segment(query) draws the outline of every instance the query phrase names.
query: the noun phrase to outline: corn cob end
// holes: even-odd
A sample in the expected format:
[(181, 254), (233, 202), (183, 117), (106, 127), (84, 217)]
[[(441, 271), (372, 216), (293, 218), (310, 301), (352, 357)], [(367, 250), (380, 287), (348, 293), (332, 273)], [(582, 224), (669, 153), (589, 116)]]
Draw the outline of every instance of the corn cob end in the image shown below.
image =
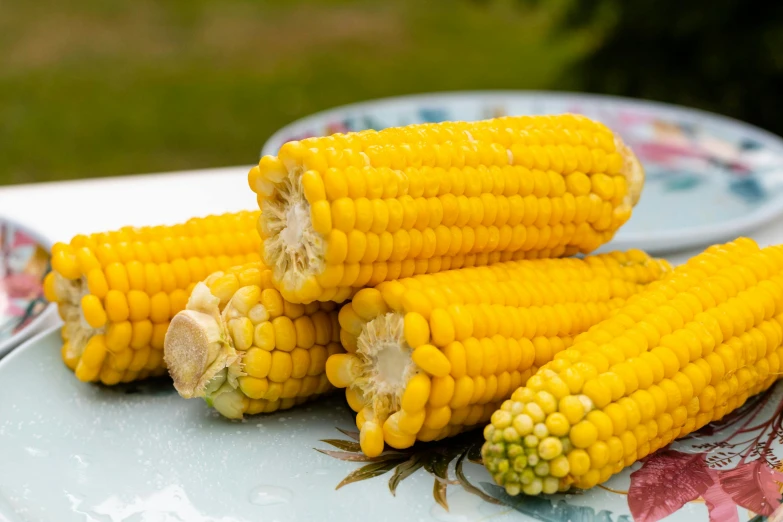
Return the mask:
[(252, 262), (213, 273), (195, 286), (186, 307), (172, 320), (164, 345), (165, 355), (176, 388), (184, 398), (199, 397), (227, 418), (240, 419), (246, 414), (269, 413), (290, 408), (333, 390), (325, 374), (326, 359), (341, 352), (337, 311), (332, 303), (293, 304), (283, 299), (280, 293), (269, 284), (270, 270), (260, 262)]
[(241, 418), (241, 400), (239, 413), (230, 407), (231, 401), (222, 409), (215, 404), (223, 404), (225, 398), (215, 401), (225, 392), (230, 392), (234, 389), (221, 386), (229, 380), (235, 381), (241, 374), (239, 367), (240, 358), (229, 339), (226, 322), (219, 310), (220, 299), (212, 294), (205, 283), (197, 283), (188, 302), (188, 309), (182, 311), (173, 318), (165, 337), (164, 358), (177, 391), (184, 398), (202, 397), (219, 409), (222, 414), (230, 418)]
[[(63, 338), (67, 340), (62, 349), (63, 358), (69, 368), (73, 369), (80, 380), (87, 382), (98, 379), (101, 368), (101, 361), (107, 350), (104, 341), (106, 330), (106, 314), (102, 305), (96, 303), (81, 277), (66, 278), (61, 272), (53, 271), (47, 279), (47, 298), (58, 303), (58, 312), (64, 323), (62, 330)], [(82, 357), (87, 351), (89, 356)]]
[[(363, 326), (357, 340), (355, 353), (348, 353), (330, 357), (327, 362), (326, 371), (330, 382), (337, 387), (350, 389), (352, 407), (364, 412), (360, 441), (363, 452), (369, 456), (378, 456), (384, 449), (384, 431), (390, 431), (386, 421), (400, 410), (404, 394), (412, 378), (421, 371), (412, 358), (412, 351), (404, 338), (404, 317), (395, 311), (377, 316)], [(410, 447), (415, 441), (415, 436), (396, 429), (394, 434), (400, 436), (399, 447)]]
[[(305, 198), (301, 176), (285, 174), (285, 177), (272, 175), (274, 181), (274, 196), (263, 200), (262, 208), (258, 229), (264, 240), (262, 254), (268, 265), (274, 267), (275, 279), (280, 282), (280, 291), (284, 298), (291, 302), (310, 302), (321, 298), (322, 290), (316, 280), (316, 274), (320, 274), (325, 268), (325, 247), (323, 236), (314, 229), (310, 214), (310, 205)], [(258, 183), (271, 183), (268, 172), (267, 179)]]
[(645, 172), (641, 163), (630, 147), (628, 147), (619, 137), (615, 137), (615, 144), (625, 163), (624, 167), (622, 171), (625, 177), (628, 188), (623, 205), (628, 208), (633, 208), (638, 202), (641, 196), (645, 180)]
[[(492, 416), (491, 423), (483, 430), (486, 441), (482, 447), (482, 458), (496, 482), (504, 486), (508, 494), (513, 496), (523, 492), (528, 495), (549, 494), (568, 490), (574, 481), (571, 473), (584, 473), (581, 457), (584, 451), (575, 451), (572, 439), (576, 438), (580, 448), (590, 446), (581, 443), (595, 435), (589, 431), (595, 429), (592, 424), (580, 420), (593, 409), (593, 403), (586, 395), (572, 396), (573, 402), (561, 405), (565, 413), (555, 413), (558, 402), (556, 397), (547, 391), (534, 392), (523, 387), (517, 390), (510, 400), (505, 401)], [(576, 421), (571, 437), (567, 436), (570, 428), (569, 421)]]

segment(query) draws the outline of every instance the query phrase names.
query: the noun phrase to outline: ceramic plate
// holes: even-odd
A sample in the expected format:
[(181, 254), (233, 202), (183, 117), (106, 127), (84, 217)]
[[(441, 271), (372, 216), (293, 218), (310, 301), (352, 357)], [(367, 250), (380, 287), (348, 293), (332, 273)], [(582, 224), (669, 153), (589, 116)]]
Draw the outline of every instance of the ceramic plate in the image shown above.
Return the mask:
[(0, 358), (37, 331), (47, 316), (55, 312), (55, 307), (49, 307), (43, 295), (43, 278), (49, 270), (49, 259), (50, 243), (35, 233), (9, 220), (0, 217)]
[(534, 520), (557, 522), (653, 521), (671, 513), (670, 521), (707, 521), (710, 509), (713, 521), (761, 520), (779, 506), (783, 427), (783, 387), (779, 386), (750, 403), (718, 426), (712, 425), (590, 491), (533, 498), (505, 496), (477, 460), (481, 431), (399, 452), (389, 452), (369, 461), (359, 453), (352, 417), (340, 396), (290, 410), (235, 422), (224, 420), (200, 400), (181, 400), (166, 380), (110, 388), (79, 383), (60, 361), (60, 339), (56, 330), (35, 337), (0, 362), (0, 521), (113, 522), (432, 521), (452, 522)]
[(282, 144), (290, 140), (333, 133), (446, 120), (475, 120), (504, 115), (568, 113), (582, 113), (603, 122), (619, 133), (638, 155), (646, 169), (647, 181), (642, 197), (631, 219), (617, 234), (609, 248), (642, 248), (653, 253), (658, 253), (702, 246), (736, 238), (783, 214), (783, 140), (772, 134), (736, 120), (696, 110), (658, 103), (613, 97), (566, 93), (530, 92), (470, 92), (423, 95), (387, 99), (346, 106), (309, 116), (286, 126), (270, 138), (264, 146), (261, 154), (275, 154)]

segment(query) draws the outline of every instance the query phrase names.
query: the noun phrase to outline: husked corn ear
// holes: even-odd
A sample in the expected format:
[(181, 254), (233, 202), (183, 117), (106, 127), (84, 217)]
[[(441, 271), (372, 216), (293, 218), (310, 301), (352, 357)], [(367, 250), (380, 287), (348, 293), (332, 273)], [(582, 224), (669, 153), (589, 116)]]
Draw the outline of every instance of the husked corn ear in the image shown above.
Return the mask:
[(254, 228), (259, 212), (242, 212), (192, 219), (180, 225), (135, 228), (127, 227), (116, 231), (75, 236), (69, 244), (57, 243), (52, 250), (52, 271), (44, 282), (46, 297), (57, 304), (64, 323), (62, 358), (78, 379), (110, 385), (166, 374), (163, 356), (164, 337), (171, 318), (185, 307), (192, 287), (213, 271), (259, 259), (260, 238)]
[(573, 337), (605, 318), (631, 296), (669, 269), (667, 264), (638, 251), (591, 256), (584, 259), (547, 259), (514, 261), (477, 268), (464, 268), (383, 283), (374, 288), (362, 289), (339, 312), (341, 339), (348, 353), (330, 356), (325, 367), (330, 383), (345, 389), (349, 404), (357, 413), (356, 421), (361, 433), (361, 449), (371, 457), (382, 452), (385, 444), (395, 448), (409, 448), (416, 440), (429, 441), (446, 437), (489, 420), (489, 415), (539, 368), (572, 344)]
[(340, 344), (336, 304), (327, 302), (304, 305), (285, 302), (271, 284), (271, 271), (259, 261), (212, 274), (203, 282), (196, 285), (185, 309), (173, 318), (165, 339), (164, 359), (177, 391), (185, 398), (202, 397), (223, 415), (233, 419), (241, 419), (244, 415), (286, 409), (334, 389), (325, 375), (325, 364), (328, 356), (344, 352)]
[(257, 226), (264, 241), (262, 258), (274, 271), (275, 282), (290, 302), (345, 301), (356, 289), (414, 275), (525, 258), (557, 257), (590, 252), (609, 240), (629, 217), (640, 193), (645, 175), (637, 159), (615, 134), (603, 125), (580, 115), (506, 117), (476, 122), (448, 122), (335, 135), (289, 142), (282, 146), (277, 156), (264, 156), (248, 175), (250, 187), (256, 192), (262, 213)]
[(769, 388), (779, 376), (783, 347), (783, 246), (760, 248), (750, 239), (741, 238), (732, 243), (711, 247), (633, 297), (610, 317), (576, 338), (574, 344), (541, 368), (494, 413), (484, 433), (486, 441), (482, 449), (484, 463), (496, 481), (511, 495), (553, 493), (573, 486), (587, 490), (645, 456), (739, 408), (751, 396)]

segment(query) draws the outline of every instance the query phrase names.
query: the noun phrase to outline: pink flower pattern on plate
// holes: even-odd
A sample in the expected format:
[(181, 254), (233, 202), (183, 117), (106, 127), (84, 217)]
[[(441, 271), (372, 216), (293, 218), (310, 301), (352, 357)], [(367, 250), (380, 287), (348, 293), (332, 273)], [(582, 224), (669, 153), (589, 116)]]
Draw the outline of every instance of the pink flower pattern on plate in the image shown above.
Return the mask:
[(8, 222), (0, 221), (0, 341), (4, 341), (20, 331), (42, 313), (47, 304), (43, 296), (43, 279), (49, 270), (49, 255), (47, 249), (34, 238)]

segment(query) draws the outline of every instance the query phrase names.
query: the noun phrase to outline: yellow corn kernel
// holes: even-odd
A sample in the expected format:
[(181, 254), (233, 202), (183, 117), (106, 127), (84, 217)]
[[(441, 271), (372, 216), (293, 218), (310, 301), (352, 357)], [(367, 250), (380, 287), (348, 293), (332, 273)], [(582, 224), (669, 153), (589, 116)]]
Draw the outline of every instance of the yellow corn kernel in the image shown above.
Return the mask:
[(129, 319), (132, 321), (140, 321), (149, 318), (150, 314), (150, 297), (145, 293), (138, 290), (130, 290), (127, 295), (129, 314)]
[(332, 226), (347, 233), (353, 229), (356, 217), (354, 203), (349, 197), (344, 197), (336, 200), (331, 204)]
[[(97, 381), (101, 370), (101, 366), (94, 367), (90, 367), (80, 359), (76, 366), (74, 371), (76, 378), (83, 382), (92, 382)], [(63, 271), (63, 276), (65, 273)]]
[(284, 314), (284, 303), (281, 294), (277, 290), (270, 288), (262, 290), (260, 302), (264, 307), (271, 318), (275, 318)]
[(115, 353), (125, 350), (129, 347), (132, 336), (132, 327), (130, 321), (123, 321), (125, 322), (113, 323), (107, 328), (105, 336), (105, 341), (107, 349), (112, 352)]
[(70, 280), (75, 280), (81, 276), (79, 265), (73, 253), (64, 249), (53, 252), (52, 261), (52, 268), (63, 277)]
[(361, 411), (366, 405), (366, 400), (363, 396), (360, 391), (352, 387), (347, 387), (345, 393), (346, 399), (350, 407), (357, 413)]
[(449, 374), (441, 377), (433, 377), (431, 380), (431, 388), (428, 402), (429, 406), (435, 408), (447, 405), (450, 403), (454, 395), (455, 385), (454, 379)]
[(366, 288), (359, 291), (353, 298), (351, 303), (354, 311), (365, 321), (384, 314), (388, 312), (388, 308), (380, 291), (372, 288)]
[(302, 176), (302, 186), (304, 191), (304, 195), (311, 204), (318, 201), (325, 200), (326, 198), (326, 191), (323, 179), (318, 172), (312, 170), (305, 172)]
[(264, 378), (258, 378), (254, 376), (243, 376), (238, 379), (239, 388), (246, 397), (253, 399), (264, 399), (269, 389), (269, 381)]
[(295, 324), (287, 317), (281, 316), (272, 320), (272, 324), (274, 331), (275, 347), (279, 350), (286, 352), (289, 352), (295, 348), (297, 344)]
[(296, 338), (297, 346), (307, 349), (312, 347), (315, 343), (315, 327), (313, 322), (309, 316), (298, 317), (294, 322), (295, 336)]
[[(165, 338), (170, 322), (166, 320), (166, 322), (157, 324), (153, 324), (150, 345), (153, 349), (162, 352), (165, 342)], [(159, 368), (154, 368), (155, 371)]]
[[(309, 350), (310, 364), (307, 371), (307, 376), (318, 376), (324, 374), (326, 361), (328, 354), (326, 347), (320, 345), (316, 345)], [(334, 344), (339, 348), (343, 348), (338, 345)]]
[(428, 322), (421, 314), (414, 312), (410, 312), (405, 315), (404, 322), (404, 329), (406, 341), (413, 349), (428, 343), (430, 339), (430, 331)]
[(83, 316), (89, 325), (93, 328), (99, 328), (104, 326), (107, 320), (107, 315), (100, 300), (95, 295), (85, 295), (81, 300), (81, 307)]
[[(87, 273), (87, 285), (90, 293), (100, 299), (103, 299), (109, 291), (108, 283), (104, 274), (101, 268), (94, 268)], [(54, 273), (51, 273), (53, 282), (54, 277)]]
[(149, 308), (149, 314), (150, 320), (154, 323), (161, 323), (169, 320), (170, 318), (171, 305), (169, 295), (164, 292), (158, 292), (150, 297)]
[(425, 344), (420, 346), (413, 351), (412, 357), (417, 366), (429, 374), (436, 377), (444, 377), (448, 375), (451, 369), (450, 363), (447, 357), (439, 349), (434, 346)]
[(410, 447), (415, 443), (416, 439), (415, 435), (410, 434), (401, 429), (399, 425), (399, 417), (402, 412), (397, 412), (387, 418), (383, 425), (383, 434), (384, 442), (397, 449), (402, 449)]
[(360, 430), (360, 445), (362, 450), (365, 455), (372, 457), (378, 456), (383, 451), (384, 441), (383, 428), (373, 421), (369, 420), (364, 422)]
[(408, 380), (401, 401), (401, 406), (403, 410), (410, 413), (414, 413), (422, 410), (427, 403), (431, 392), (431, 380), (427, 375), (419, 373), (415, 375)]
[(254, 337), (254, 326), (248, 317), (239, 317), (241, 318), (232, 319), (228, 322), (228, 326), (231, 337), (237, 350), (246, 351), (253, 345)]
[(107, 352), (104, 335), (97, 335), (90, 338), (85, 347), (80, 360), (80, 363), (85, 365), (90, 368), (100, 368), (106, 355)]
[[(464, 375), (454, 380), (454, 390), (449, 405), (452, 410), (465, 407), (469, 405), (475, 391), (474, 383), (473, 379), (465, 375)], [(454, 377), (446, 376), (452, 378)]]
[(120, 351), (111, 354), (109, 362), (114, 369), (118, 371), (123, 371), (127, 370), (133, 360), (134, 352), (131, 348), (127, 348)]
[(273, 351), (271, 355), (271, 363), (268, 377), (271, 382), (282, 383), (289, 379), (291, 376), (293, 368), (293, 362), (290, 354), (285, 352), (277, 351)]
[(358, 314), (354, 311), (353, 303), (349, 303), (341, 308), (338, 317), (341, 328), (351, 334), (357, 336), (361, 333), (362, 325), (362, 321)]
[(443, 347), (455, 340), (455, 329), (450, 315), (445, 309), (435, 309), (430, 316), (430, 330), (433, 344)]
[(113, 323), (127, 321), (129, 317), (129, 306), (125, 294), (117, 290), (108, 290), (105, 300), (105, 308), (108, 319)]
[(263, 378), (268, 377), (272, 361), (272, 356), (270, 352), (259, 348), (253, 347), (247, 351), (243, 358), (244, 370), (250, 376), (258, 378)]
[(106, 279), (110, 289), (125, 293), (129, 292), (130, 286), (126, 269), (123, 264), (114, 262), (108, 265), (105, 270)]
[(296, 379), (300, 379), (306, 376), (307, 374), (310, 363), (309, 351), (303, 348), (296, 348), (291, 352), (292, 364), (292, 378)]
[(443, 353), (449, 361), (450, 365), (450, 375), (456, 379), (466, 376), (467, 370), (467, 357), (464, 345), (456, 341), (450, 343), (442, 349)]
[(345, 387), (350, 386), (359, 375), (358, 367), (359, 363), (357, 358), (350, 354), (338, 354), (328, 358), (325, 367), (327, 376), (332, 384), (339, 387)]
[(426, 415), (425, 409), (421, 409), (414, 412), (404, 409), (396, 414), (399, 415), (397, 423), (401, 431), (411, 435), (416, 435), (422, 428)]
[(253, 341), (254, 345), (266, 351), (272, 351), (275, 347), (275, 328), (271, 322), (263, 322), (255, 326), (254, 331), (254, 336)]

